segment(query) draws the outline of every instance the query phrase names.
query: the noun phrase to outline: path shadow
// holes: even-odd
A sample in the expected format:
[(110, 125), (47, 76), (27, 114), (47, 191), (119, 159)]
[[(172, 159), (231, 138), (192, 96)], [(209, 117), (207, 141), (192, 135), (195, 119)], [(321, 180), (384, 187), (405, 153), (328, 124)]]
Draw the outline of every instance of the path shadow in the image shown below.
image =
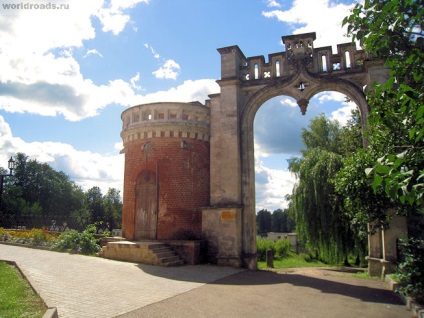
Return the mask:
[(238, 269), (230, 267), (226, 267), (211, 265), (188, 265), (172, 267), (166, 267), (151, 265), (142, 264), (140, 263), (135, 265), (144, 272), (150, 275), (172, 280), (191, 282), (198, 283), (210, 283), (228, 276), (236, 274), (245, 270), (241, 269)]
[[(141, 264), (137, 264), (138, 268), (151, 275), (173, 280), (215, 285), (250, 286), (273, 285), (279, 285), (283, 288), (288, 285), (292, 285), (298, 287), (312, 288), (327, 294), (341, 295), (358, 299), (367, 302), (381, 303), (397, 305), (403, 305), (402, 301), (394, 292), (384, 289), (384, 283), (380, 281), (342, 276), (329, 276), (317, 277), (299, 274), (287, 273), (278, 273), (270, 271), (254, 271), (238, 270), (233, 268), (208, 265), (185, 266), (175, 267), (164, 267)], [(343, 271), (340, 269), (328, 269), (334, 271)]]
[(393, 292), (384, 288), (384, 283), (380, 281), (339, 276), (335, 277), (315, 277), (306, 275), (277, 273), (268, 271), (259, 271), (253, 272), (249, 271), (245, 271), (213, 282), (212, 284), (231, 285), (238, 285), (242, 286), (251, 285), (261, 285), (278, 284), (283, 288), (288, 284), (299, 287), (303, 287), (316, 289), (326, 294), (334, 294), (341, 295), (358, 299), (362, 301), (398, 305), (403, 304), (400, 298)]

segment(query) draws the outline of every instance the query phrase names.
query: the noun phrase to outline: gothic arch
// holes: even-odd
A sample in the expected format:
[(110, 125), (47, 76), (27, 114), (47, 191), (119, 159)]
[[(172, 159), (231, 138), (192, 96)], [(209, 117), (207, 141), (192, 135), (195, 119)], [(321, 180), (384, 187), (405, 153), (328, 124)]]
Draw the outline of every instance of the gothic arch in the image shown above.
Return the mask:
[[(336, 91), (344, 94), (355, 102), (360, 111), (363, 130), (369, 113), (369, 108), (364, 93), (354, 84), (348, 81), (341, 79), (336, 79), (329, 77), (324, 80), (318, 77), (310, 76), (308, 78), (309, 87), (302, 92), (304, 95), (293, 90), (294, 84), (301, 82), (298, 75), (287, 83), (269, 85), (263, 88), (258, 88), (256, 92), (242, 105), (243, 111), (241, 115), (241, 152), (242, 204), (244, 208), (244, 218), (246, 222), (253, 222), (252, 226), (244, 226), (246, 232), (242, 234), (244, 239), (243, 246), (255, 245), (254, 239), (248, 232), (252, 231), (251, 227), (257, 222), (251, 216), (255, 216), (255, 187), (254, 142), (254, 120), (257, 110), (268, 100), (274, 97), (283, 95), (291, 97), (297, 100), (301, 108), (303, 103), (307, 104), (312, 97), (321, 92), (326, 91)], [(254, 254), (255, 250), (250, 253)]]
[[(242, 107), (241, 121), (242, 129), (245, 127), (253, 128), (253, 120), (258, 109), (269, 99), (282, 95), (291, 97), (295, 99), (301, 108), (302, 101), (308, 103), (311, 98), (321, 92), (328, 91), (336, 91), (344, 94), (354, 101), (359, 109), (361, 115), (363, 128), (367, 120), (369, 112), (369, 109), (364, 92), (356, 84), (343, 79), (330, 77), (323, 78), (310, 75), (306, 80), (300, 76), (295, 77), (286, 83), (277, 83), (269, 85), (265, 87), (258, 87), (254, 94), (249, 98), (247, 99)], [(296, 92), (300, 89), (293, 89), (297, 83), (305, 83), (307, 81), (308, 85), (303, 92)]]
[[(210, 141), (211, 187), (211, 207), (203, 210), (203, 219), (202, 232), (205, 239), (211, 243), (218, 263), (225, 265), (245, 266), (251, 269), (256, 269), (256, 239), (254, 150), (253, 123), (256, 112), (263, 103), (273, 97), (284, 95), (294, 98), (297, 102), (303, 115), (306, 111), (309, 100), (318, 93), (324, 91), (337, 91), (346, 95), (354, 101), (360, 110), (363, 128), (365, 126), (369, 112), (363, 88), (374, 82), (385, 82), (388, 73), (383, 61), (369, 56), (363, 50), (357, 50), (354, 43), (337, 44), (337, 53), (333, 53), (331, 47), (314, 48), (315, 32), (281, 37), (286, 48), (285, 52), (269, 54), (268, 63), (263, 56), (258, 56), (246, 58), (237, 45), (218, 49), (221, 56), (221, 78), (218, 82), (221, 89), (220, 94), (211, 95), (207, 105), (211, 108), (211, 137)], [(325, 56), (325, 66), (322, 64)]]

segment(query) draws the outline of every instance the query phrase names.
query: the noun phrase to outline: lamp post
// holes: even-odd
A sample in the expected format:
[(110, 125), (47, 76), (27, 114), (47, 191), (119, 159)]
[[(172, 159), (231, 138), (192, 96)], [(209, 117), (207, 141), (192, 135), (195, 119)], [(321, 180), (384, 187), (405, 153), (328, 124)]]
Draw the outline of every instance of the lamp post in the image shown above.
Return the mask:
[(15, 160), (11, 157), (8, 161), (8, 169), (10, 170), (9, 174), (0, 174), (0, 208), (1, 210), (2, 195), (3, 191), (3, 187), (4, 177), (11, 176), (13, 175), (13, 171), (15, 168)]

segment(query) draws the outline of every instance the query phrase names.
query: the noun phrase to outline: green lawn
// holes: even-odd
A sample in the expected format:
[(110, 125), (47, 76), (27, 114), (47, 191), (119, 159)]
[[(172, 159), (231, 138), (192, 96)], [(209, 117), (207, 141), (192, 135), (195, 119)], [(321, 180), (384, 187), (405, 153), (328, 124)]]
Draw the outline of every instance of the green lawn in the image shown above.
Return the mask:
[[(306, 261), (304, 257), (300, 255), (294, 253), (290, 253), (289, 257), (285, 258), (281, 260), (274, 260), (274, 268), (279, 269), (289, 268), (302, 267), (328, 267), (329, 265), (316, 260), (314, 260)], [(266, 268), (266, 262), (258, 262), (258, 268), (261, 269)]]
[(37, 293), (35, 293), (27, 281), (15, 267), (4, 262), (0, 262), (0, 318), (13, 318), (22, 317), (29, 318), (42, 317), (47, 309), (47, 307)]

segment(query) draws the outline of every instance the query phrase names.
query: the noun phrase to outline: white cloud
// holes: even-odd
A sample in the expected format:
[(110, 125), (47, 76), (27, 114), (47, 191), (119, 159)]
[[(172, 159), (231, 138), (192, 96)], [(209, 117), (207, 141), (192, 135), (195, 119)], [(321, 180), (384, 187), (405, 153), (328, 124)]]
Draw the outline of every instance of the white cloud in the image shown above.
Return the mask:
[(268, 7), (281, 7), (281, 4), (274, 0), (266, 0), (267, 6)]
[(131, 87), (137, 90), (141, 90), (143, 88), (139, 85), (137, 85), (137, 81), (138, 83), (140, 79), (140, 74), (138, 71), (137, 74), (133, 77), (130, 79)]
[[(68, 0), (69, 10), (8, 10), (7, 14), (0, 14), (0, 24), (2, 27), (0, 30), (0, 43), (3, 51), (12, 56), (22, 56), (25, 52), (29, 55), (37, 54), (42, 54), (54, 48), (73, 47), (81, 47), (84, 40), (95, 38), (95, 31), (91, 23), (91, 17), (96, 15), (104, 2), (101, 0), (93, 0), (88, 2), (84, 2), (77, 0)], [(48, 3), (51, 1), (41, 0), (37, 3)], [(12, 0), (8, 2), (20, 2), (22, 1)]]
[(283, 96), (274, 98), (268, 101), (262, 105), (255, 115), (254, 126), (255, 142), (261, 145), (262, 151), (271, 154), (277, 154), (298, 155), (303, 146), (301, 137), (302, 127), (307, 127), (310, 118), (319, 114), (319, 110), (312, 104), (309, 105), (306, 116), (301, 115), (300, 109), (297, 103), (294, 99)]
[(267, 11), (262, 12), (263, 16), (270, 18), (276, 18), (282, 22), (288, 23), (291, 27), (293, 34), (299, 34), (303, 33), (316, 32), (317, 38), (313, 45), (319, 47), (344, 43), (352, 41), (345, 36), (347, 30), (342, 27), (342, 21), (344, 17), (350, 14), (349, 10), (353, 7), (354, 3), (348, 5), (335, 2), (331, 0), (294, 0), (291, 8), (286, 11), (279, 10)]
[(333, 91), (327, 91), (322, 93), (317, 94), (314, 98), (318, 100), (320, 104), (324, 104), (327, 102), (335, 101), (340, 103), (341, 107), (331, 113), (330, 119), (337, 120), (342, 126), (346, 125), (348, 120), (351, 119), (351, 110), (357, 109), (357, 105), (352, 101), (347, 100), (345, 95), (341, 93)]
[(216, 82), (216, 80), (208, 79), (195, 80), (197, 81), (189, 80), (185, 81), (184, 83), (174, 88), (172, 88), (166, 91), (159, 91), (143, 96), (137, 96), (137, 104), (149, 103), (158, 102), (186, 102), (199, 101), (203, 103), (207, 98), (208, 100), (208, 95), (218, 93), (220, 92), (219, 86)]
[(131, 16), (123, 14), (119, 11), (115, 12), (109, 9), (100, 9), (97, 15), (103, 25), (102, 31), (107, 32), (111, 32), (116, 35), (122, 32), (125, 27), (129, 21)]
[(48, 164), (57, 171), (62, 171), (85, 190), (95, 186), (99, 186), (105, 195), (109, 188), (116, 188), (122, 192), (124, 169), (124, 156), (118, 153), (106, 155), (87, 151), (79, 151), (68, 144), (57, 142), (27, 142), (18, 137), (14, 137), (9, 125), (5, 122), (3, 117), (0, 115), (0, 147), (2, 151), (0, 155), (0, 166), (6, 168), (8, 159), (12, 156), (19, 152), (25, 153), (29, 157)]
[(160, 56), (155, 50), (152, 46), (147, 43), (145, 43), (144, 46), (145, 48), (150, 50), (153, 55), (155, 59), (159, 59), (160, 57)]
[(95, 49), (89, 49), (91, 50), (87, 50), (87, 52), (84, 56), (83, 58), (85, 58), (91, 55), (98, 55), (98, 56), (103, 58), (103, 55)]
[(345, 106), (331, 113), (331, 119), (336, 120), (342, 125), (345, 126), (350, 119), (352, 118), (352, 110), (357, 109), (356, 103), (350, 102), (349, 103), (345, 103)]
[(180, 67), (178, 63), (177, 64), (174, 60), (168, 59), (164, 64), (164, 65), (157, 70), (151, 73), (154, 74), (156, 78), (163, 79), (172, 79), (176, 80), (176, 79), (179, 74)]
[(286, 97), (282, 97), (280, 102), (282, 106), (288, 106), (294, 108), (299, 108), (299, 106), (296, 101), (292, 98)]
[(126, 14), (125, 11), (134, 7), (140, 3), (149, 3), (149, 0), (112, 0), (109, 7), (104, 6), (100, 9), (96, 15), (100, 20), (103, 25), (102, 31), (107, 32), (111, 31), (114, 35), (121, 33), (130, 20), (130, 15)]
[(265, 167), (260, 159), (266, 156), (261, 151), (259, 145), (255, 145), (255, 176), (256, 180), (255, 184), (256, 202), (256, 211), (263, 209), (269, 209), (271, 212), (277, 209), (284, 209), (288, 207), (288, 203), (285, 198), (286, 194), (291, 194), (293, 187), (296, 182), (295, 176), (287, 170), (272, 169)]
[[(113, 1), (107, 6), (108, 1), (102, 0), (92, 0), (88, 2), (84, 2), (77, 0), (67, 0), (70, 9), (64, 10), (16, 10), (11, 13), (0, 15), (0, 70), (0, 108), (9, 112), (25, 112), (47, 116), (63, 115), (67, 120), (76, 120), (97, 115), (101, 109), (113, 103), (128, 106), (137, 99), (134, 90), (134, 82), (128, 83), (121, 79), (110, 80), (108, 84), (96, 85), (90, 78), (85, 78), (81, 72), (79, 63), (73, 56), (74, 48), (82, 47), (84, 41), (92, 39), (96, 36), (92, 21), (92, 17), (101, 17), (102, 13), (112, 15), (121, 22), (102, 20), (103, 29), (111, 30), (116, 34), (120, 32), (129, 20), (125, 12), (139, 3), (148, 3), (148, 0), (139, 0)], [(101, 55), (95, 48), (87, 51), (86, 57), (92, 55)], [(48, 3), (48, 0), (40, 0), (39, 3)]]

